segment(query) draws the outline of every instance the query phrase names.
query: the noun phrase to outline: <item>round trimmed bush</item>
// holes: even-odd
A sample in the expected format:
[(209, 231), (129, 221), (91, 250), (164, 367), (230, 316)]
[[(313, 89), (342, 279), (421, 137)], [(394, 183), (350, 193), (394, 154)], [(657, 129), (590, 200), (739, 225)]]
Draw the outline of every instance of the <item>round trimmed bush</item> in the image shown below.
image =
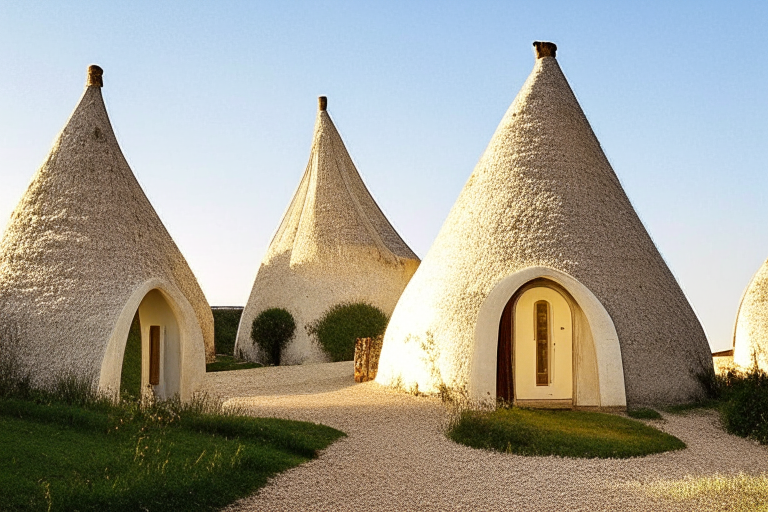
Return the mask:
[(357, 338), (375, 337), (383, 334), (385, 330), (389, 320), (386, 314), (377, 307), (364, 303), (341, 303), (330, 308), (322, 317), (307, 328), (308, 333), (316, 338), (333, 362), (354, 360), (355, 342)]
[(295, 322), (291, 314), (283, 308), (271, 308), (261, 312), (253, 321), (251, 337), (255, 344), (259, 346), (265, 355), (266, 363), (277, 365), (279, 364), (282, 350), (295, 335)]

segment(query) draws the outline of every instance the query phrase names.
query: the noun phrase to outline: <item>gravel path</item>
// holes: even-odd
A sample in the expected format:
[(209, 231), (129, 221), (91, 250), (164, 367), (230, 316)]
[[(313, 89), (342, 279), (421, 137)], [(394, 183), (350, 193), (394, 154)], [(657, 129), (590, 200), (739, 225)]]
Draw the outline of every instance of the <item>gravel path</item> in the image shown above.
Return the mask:
[(756, 475), (768, 472), (768, 450), (747, 440), (723, 433), (713, 412), (697, 412), (686, 415), (666, 415), (663, 421), (648, 422), (682, 439), (689, 447), (681, 451), (625, 460), (519, 456), (472, 449), (449, 441), (442, 433), (447, 416), (439, 400), (392, 391), (374, 383), (354, 384), (352, 362), (266, 368), (207, 374), (207, 389), (258, 416), (274, 416), (322, 423), (344, 431), (349, 436), (331, 445), (319, 458), (277, 476), (258, 493), (234, 504), (228, 511), (296, 510), (301, 511), (492, 510), (581, 511), (614, 510), (728, 510), (729, 498), (680, 502), (654, 497), (643, 489), (649, 484), (698, 476), (749, 474)]

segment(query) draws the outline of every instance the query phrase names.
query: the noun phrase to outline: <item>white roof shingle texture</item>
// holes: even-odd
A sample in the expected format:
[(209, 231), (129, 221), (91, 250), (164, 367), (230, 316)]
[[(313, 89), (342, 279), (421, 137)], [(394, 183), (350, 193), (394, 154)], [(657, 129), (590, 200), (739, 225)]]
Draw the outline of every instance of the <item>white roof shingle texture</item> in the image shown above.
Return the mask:
[[(444, 383), (460, 388), (467, 386), (476, 321), (479, 309), (493, 287), (508, 275), (529, 267), (549, 267), (573, 276), (595, 294), (613, 319), (620, 342), (628, 403), (682, 402), (701, 392), (693, 373), (711, 364), (710, 349), (699, 320), (635, 212), (554, 57), (537, 58), (534, 69), (503, 118), (425, 258), (400, 299), (386, 333), (377, 382), (396, 383), (399, 375), (406, 386), (418, 383), (421, 391), (435, 386), (426, 361), (435, 357)], [(421, 345), (434, 339), (434, 352), (426, 353)]]
[(306, 326), (319, 318), (331, 307), (343, 302), (366, 302), (379, 308), (387, 314), (391, 314), (403, 290), (418, 266), (419, 260), (390, 224), (365, 186), (321, 99), (321, 107), (317, 115), (309, 162), (297, 190), (261, 263), (248, 301), (240, 321), (235, 352), (259, 361), (261, 355), (251, 339), (252, 323), (259, 313), (270, 308), (284, 308), (292, 314), (296, 323), (296, 336), (281, 354), (281, 364), (295, 364), (326, 361), (327, 357), (319, 345), (306, 333)]
[(37, 383), (44, 384), (53, 376), (68, 372), (98, 378), (106, 346), (124, 307), (136, 289), (153, 280), (179, 290), (193, 308), (203, 336), (207, 357), (213, 357), (213, 320), (210, 308), (195, 277), (139, 185), (119, 147), (103, 101), (100, 85), (89, 81), (84, 94), (12, 215), (0, 245), (0, 323), (16, 332), (14, 349)]
[(734, 343), (733, 362), (745, 368), (751, 367), (756, 361), (763, 370), (768, 371), (768, 261), (766, 261), (753, 277), (743, 295), (737, 316), (734, 334)]

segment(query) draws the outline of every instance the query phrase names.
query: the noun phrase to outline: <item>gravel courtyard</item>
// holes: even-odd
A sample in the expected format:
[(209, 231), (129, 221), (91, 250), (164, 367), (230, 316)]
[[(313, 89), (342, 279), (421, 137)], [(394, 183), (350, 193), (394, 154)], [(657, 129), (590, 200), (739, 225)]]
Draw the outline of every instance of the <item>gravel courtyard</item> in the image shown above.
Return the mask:
[(568, 510), (730, 510), (728, 491), (717, 498), (678, 501), (651, 491), (664, 483), (702, 476), (768, 473), (768, 448), (725, 433), (719, 428), (716, 414), (708, 411), (679, 415), (665, 415), (663, 421), (648, 422), (682, 439), (689, 447), (681, 451), (622, 460), (527, 457), (477, 450), (453, 443), (442, 434), (448, 415), (439, 400), (389, 390), (374, 383), (355, 384), (351, 362), (297, 366), (275, 367), (206, 374), (206, 390), (258, 416), (272, 416), (322, 423), (344, 431), (348, 436), (329, 447), (317, 459), (279, 475), (266, 488), (228, 508), (233, 511), (280, 511), (519, 510), (553, 511)]

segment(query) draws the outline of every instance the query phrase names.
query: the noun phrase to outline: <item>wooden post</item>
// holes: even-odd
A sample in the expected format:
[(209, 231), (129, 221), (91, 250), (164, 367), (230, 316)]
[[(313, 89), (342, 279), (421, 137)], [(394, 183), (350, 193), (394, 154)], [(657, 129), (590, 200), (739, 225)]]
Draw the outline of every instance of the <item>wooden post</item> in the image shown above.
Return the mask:
[(150, 326), (150, 350), (149, 373), (149, 383), (152, 385), (159, 385), (160, 381), (160, 326)]
[(356, 338), (354, 362), (354, 376), (355, 382), (364, 382), (375, 379), (377, 374), (379, 358), (383, 343), (383, 336), (379, 336), (374, 338)]

